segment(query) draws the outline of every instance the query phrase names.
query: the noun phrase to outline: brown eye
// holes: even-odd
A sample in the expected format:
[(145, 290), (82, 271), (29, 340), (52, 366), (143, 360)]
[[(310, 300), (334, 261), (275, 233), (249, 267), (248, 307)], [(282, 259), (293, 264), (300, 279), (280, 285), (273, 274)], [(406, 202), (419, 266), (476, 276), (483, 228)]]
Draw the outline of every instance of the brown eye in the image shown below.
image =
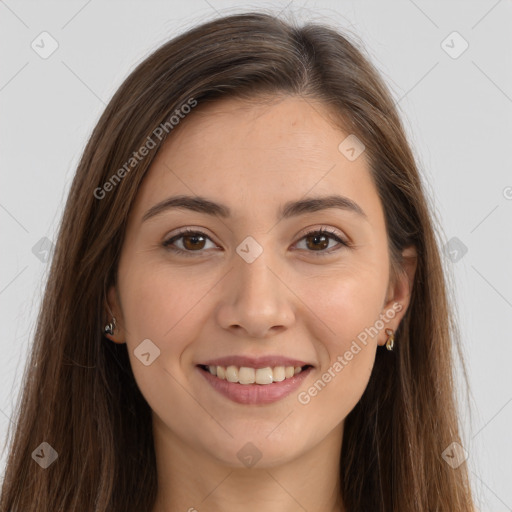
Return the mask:
[(316, 256), (330, 255), (338, 249), (331, 250), (327, 250), (331, 241), (338, 242), (338, 245), (349, 247), (349, 243), (343, 240), (333, 231), (322, 228), (305, 234), (300, 241), (304, 240), (307, 252), (314, 252)]
[(193, 235), (188, 235), (182, 236), (183, 241), (183, 245), (187, 250), (202, 249), (204, 248), (205, 241), (205, 237), (199, 234), (195, 234)]
[[(162, 245), (167, 249), (174, 252), (185, 255), (192, 255), (193, 252), (201, 253), (204, 248), (207, 241), (211, 241), (207, 235), (201, 232), (188, 229), (177, 234), (171, 238), (163, 242)], [(181, 247), (177, 243), (181, 241)]]

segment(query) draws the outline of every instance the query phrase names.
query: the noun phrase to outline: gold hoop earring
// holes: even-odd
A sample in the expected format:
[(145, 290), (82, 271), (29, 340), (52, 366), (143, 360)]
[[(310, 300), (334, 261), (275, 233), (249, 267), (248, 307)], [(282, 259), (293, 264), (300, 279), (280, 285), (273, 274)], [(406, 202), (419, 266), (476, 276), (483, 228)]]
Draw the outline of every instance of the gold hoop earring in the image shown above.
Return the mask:
[(388, 338), (386, 342), (386, 346), (387, 350), (392, 351), (393, 351), (394, 345), (394, 331), (391, 329), (386, 329), (385, 331), (388, 336)]

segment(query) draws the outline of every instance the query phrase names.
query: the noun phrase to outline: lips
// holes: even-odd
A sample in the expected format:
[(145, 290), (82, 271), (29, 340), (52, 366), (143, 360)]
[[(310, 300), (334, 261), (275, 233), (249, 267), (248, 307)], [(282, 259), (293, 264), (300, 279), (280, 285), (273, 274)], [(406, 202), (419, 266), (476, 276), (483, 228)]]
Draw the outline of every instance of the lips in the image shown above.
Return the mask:
[(257, 357), (238, 355), (233, 355), (201, 361), (196, 367), (202, 377), (218, 392), (233, 401), (244, 404), (268, 404), (283, 398), (297, 389), (314, 369), (314, 365), (301, 359), (291, 358), (278, 355), (268, 355)]
[[(273, 378), (268, 380), (265, 384), (232, 382), (214, 375), (202, 365), (197, 365), (197, 370), (201, 378), (205, 380), (215, 391), (232, 401), (242, 404), (251, 405), (263, 405), (272, 403), (282, 399), (294, 392), (301, 386), (313, 370), (313, 366), (297, 367), (301, 370), (293, 376), (274, 383)], [(233, 370), (237, 367), (229, 366), (225, 369)], [(263, 371), (272, 369), (263, 367)], [(218, 369), (224, 367), (220, 366), (214, 366)], [(286, 368), (295, 368), (291, 366)]]

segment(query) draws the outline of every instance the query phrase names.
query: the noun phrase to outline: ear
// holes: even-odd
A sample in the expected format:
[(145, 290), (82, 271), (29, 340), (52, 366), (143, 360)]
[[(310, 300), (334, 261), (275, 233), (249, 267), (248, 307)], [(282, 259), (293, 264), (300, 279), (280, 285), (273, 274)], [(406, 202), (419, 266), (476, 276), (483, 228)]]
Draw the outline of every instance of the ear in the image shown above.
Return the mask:
[(122, 311), (118, 294), (115, 285), (112, 285), (107, 292), (107, 304), (105, 304), (105, 319), (104, 326), (112, 322), (112, 314), (116, 320), (116, 324), (113, 335), (104, 333), (104, 336), (116, 343), (121, 344), (125, 343), (124, 338), (124, 320), (122, 315)]
[[(382, 330), (383, 338), (378, 341), (378, 345), (384, 345), (388, 339), (385, 333), (385, 329), (389, 328), (396, 331), (409, 307), (417, 265), (417, 252), (415, 246), (409, 246), (402, 251), (403, 261), (403, 270), (389, 286), (387, 296), (383, 310), (384, 315), (388, 312), (387, 318), (390, 319)], [(393, 316), (390, 312), (395, 312)]]

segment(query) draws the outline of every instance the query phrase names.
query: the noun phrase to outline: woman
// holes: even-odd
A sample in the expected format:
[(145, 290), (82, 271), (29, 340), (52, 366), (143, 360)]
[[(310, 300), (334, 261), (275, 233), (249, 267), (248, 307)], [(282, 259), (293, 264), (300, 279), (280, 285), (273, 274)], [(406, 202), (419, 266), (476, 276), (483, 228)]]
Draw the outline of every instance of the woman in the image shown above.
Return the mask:
[(195, 28), (163, 45), (132, 72), (109, 103), (85, 149), (67, 201), (28, 369), (2, 491), (1, 510), (176, 511), (180, 510), (357, 511), (474, 511), (457, 417), (451, 349), (456, 337), (432, 216), (414, 159), (388, 89), (361, 50), (340, 33), (318, 24), (296, 27), (268, 14), (249, 13), (223, 17)]

